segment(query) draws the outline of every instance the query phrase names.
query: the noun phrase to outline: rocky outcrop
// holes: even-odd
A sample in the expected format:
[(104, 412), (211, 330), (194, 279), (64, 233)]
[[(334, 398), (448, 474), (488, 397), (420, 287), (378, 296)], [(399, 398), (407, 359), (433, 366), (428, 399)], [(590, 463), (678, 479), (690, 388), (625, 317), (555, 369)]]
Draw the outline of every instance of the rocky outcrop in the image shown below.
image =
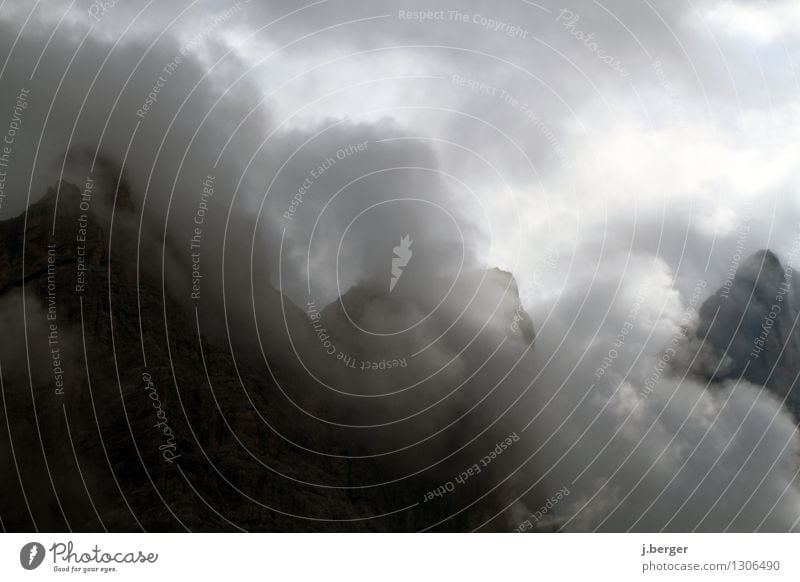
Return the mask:
[(734, 277), (704, 302), (700, 310), (695, 344), (697, 349), (694, 370), (707, 379), (715, 382), (743, 378), (752, 383), (765, 386), (781, 398), (796, 416), (800, 417), (800, 389), (797, 384), (800, 371), (800, 327), (797, 322), (800, 311), (799, 279), (793, 269), (784, 267), (776, 255), (768, 250), (762, 250), (750, 257), (740, 265)]
[[(254, 347), (251, 354), (233, 353), (223, 338), (207, 336), (195, 311), (173, 298), (145, 261), (158, 266), (159, 256), (141, 256), (136, 213), (125, 184), (115, 180), (109, 192), (93, 192), (89, 211), (85, 190), (63, 182), (20, 216), (0, 224), (0, 316), (4, 332), (0, 345), (4, 415), (0, 435), (0, 518), (8, 531), (120, 531), (245, 530), (274, 531), (377, 530), (406, 531), (425, 528), (457, 512), (474, 491), (469, 487), (435, 503), (421, 503), (427, 490), (439, 484), (439, 478), (473, 464), (495, 435), (490, 432), (450, 458), (441, 460), (436, 471), (410, 471), (420, 458), (440, 453), (430, 442), (396, 455), (375, 455), (404, 440), (402, 430), (389, 427), (365, 440), (363, 430), (317, 419), (338, 414), (353, 424), (375, 424), (375, 417), (344, 404), (345, 397), (325, 390), (297, 362), (284, 329), (262, 328), (264, 358)], [(323, 369), (330, 369), (329, 357), (320, 352), (309, 316), (276, 292), (264, 300), (274, 303), (267, 309), (309, 326), (293, 339)], [(533, 340), (532, 328), (516, 297), (513, 311), (507, 298), (501, 301), (501, 327), (511, 329), (510, 313), (519, 317), (513, 333)], [(470, 529), (494, 509), (490, 497), (482, 505), (443, 522), (446, 529)], [(343, 320), (332, 307), (325, 310), (331, 329), (345, 330)], [(390, 417), (411, 401), (398, 401), (375, 415)], [(476, 399), (463, 392), (454, 416)], [(358, 380), (362, 386), (382, 385), (375, 375)], [(457, 369), (465, 378), (481, 361)], [(448, 377), (442, 387), (459, 378)], [(421, 413), (418, 428), (426, 423)]]

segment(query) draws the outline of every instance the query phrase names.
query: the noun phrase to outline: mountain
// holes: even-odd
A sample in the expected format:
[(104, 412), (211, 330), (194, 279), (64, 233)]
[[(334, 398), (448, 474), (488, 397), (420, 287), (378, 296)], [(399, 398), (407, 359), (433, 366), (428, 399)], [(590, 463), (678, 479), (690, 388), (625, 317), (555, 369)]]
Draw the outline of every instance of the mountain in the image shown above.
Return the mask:
[[(458, 511), (494, 483), (472, 484), (432, 503), (423, 502), (424, 494), (492, 449), (500, 429), (487, 430), (481, 407), (514, 398), (501, 389), (487, 397), (475, 372), (484, 361), (466, 359), (401, 398), (364, 400), (326, 389), (320, 382), (330, 380), (362, 390), (396, 388), (423, 368), (390, 379), (378, 376), (379, 352), (360, 351), (348, 321), (335, 305), (319, 307), (345, 346), (377, 367), (354, 371), (325, 355), (308, 314), (272, 288), (259, 295), (258, 315), (262, 345), (206, 332), (204, 322), (221, 317), (176, 298), (160, 275), (162, 256), (140, 240), (139, 213), (127, 183), (115, 178), (106, 189), (60, 183), (20, 216), (0, 222), (0, 319), (4, 332), (0, 342), (3, 418), (0, 428), (0, 518), (7, 531), (224, 531), (241, 529), (257, 531), (415, 531), (442, 521), (442, 529), (470, 530), (502, 506), (492, 495), (468, 513)], [(502, 307), (492, 325), (509, 330), (512, 303), (528, 340), (533, 340), (533, 328), (520, 306), (515, 286), (496, 301)], [(410, 334), (409, 345), (419, 345), (445, 331), (440, 320)], [(461, 383), (466, 387), (429, 411), (421, 410)], [(404, 314), (425, 308), (392, 298)], [(388, 423), (401, 412), (416, 411), (409, 423)], [(513, 278), (488, 271), (490, 278), (513, 284)], [(409, 433), (430, 437), (409, 444)], [(453, 342), (447, 349), (456, 354), (463, 346)], [(440, 422), (465, 417), (448, 428)], [(357, 426), (381, 424), (368, 432)], [(315, 378), (306, 364), (322, 374)], [(363, 309), (375, 303), (361, 299)], [(429, 438), (441, 429), (443, 438)]]
[(800, 391), (797, 380), (800, 369), (800, 327), (797, 322), (800, 311), (799, 279), (793, 269), (784, 267), (776, 255), (768, 250), (761, 250), (742, 262), (733, 277), (703, 303), (699, 311), (699, 324), (695, 332), (694, 351), (697, 355), (693, 369), (707, 379), (715, 382), (743, 378), (752, 383), (765, 386), (786, 402), (787, 407), (800, 419)]

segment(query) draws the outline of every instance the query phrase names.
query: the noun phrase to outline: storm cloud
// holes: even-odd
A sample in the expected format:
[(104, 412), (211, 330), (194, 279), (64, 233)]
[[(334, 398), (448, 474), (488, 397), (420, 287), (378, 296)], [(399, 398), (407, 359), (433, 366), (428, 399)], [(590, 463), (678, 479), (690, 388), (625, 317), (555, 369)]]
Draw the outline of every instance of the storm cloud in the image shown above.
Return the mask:
[[(286, 408), (321, 433), (301, 445), (325, 454), (387, 459), (387, 480), (422, 475), (434, 487), (511, 433), (522, 438), (466, 497), (421, 525), (444, 525), (488, 499), (470, 528), (518, 529), (560, 487), (572, 492), (529, 529), (602, 530), (794, 530), (800, 513), (797, 423), (776, 396), (743, 380), (715, 387), (675, 365), (698, 323), (697, 311), (740, 259), (764, 247), (790, 257), (800, 225), (797, 197), (800, 113), (792, 57), (800, 42), (797, 3), (714, 1), (661, 3), (513, 1), (500, 3), (378, 0), (366, 4), (336, 0), (309, 2), (80, 2), (12, 3), (0, 16), (1, 131), (9, 120), (0, 220), (26, 212), (56, 183), (98, 184), (90, 213), (108, 234), (111, 260), (135, 261), (136, 282), (155, 281), (170, 301), (238, 362), (275, 381)], [(17, 299), (5, 301), (4, 312), (20, 309)]]

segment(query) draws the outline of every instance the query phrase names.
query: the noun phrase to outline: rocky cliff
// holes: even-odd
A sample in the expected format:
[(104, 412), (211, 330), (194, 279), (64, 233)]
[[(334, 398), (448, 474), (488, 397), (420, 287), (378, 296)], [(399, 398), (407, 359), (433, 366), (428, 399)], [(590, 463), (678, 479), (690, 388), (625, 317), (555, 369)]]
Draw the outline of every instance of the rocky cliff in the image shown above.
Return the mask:
[[(159, 273), (162, 258), (138, 241), (138, 214), (125, 182), (115, 181), (103, 192), (62, 182), (21, 216), (0, 223), (0, 315), (4, 332), (0, 342), (3, 418), (0, 434), (0, 519), (8, 531), (184, 531), (256, 530), (260, 531), (419, 530), (441, 521), (445, 529), (467, 530), (495, 511), (499, 502), (490, 497), (468, 512), (459, 512), (466, 502), (493, 484), (472, 485), (433, 503), (423, 502), (425, 492), (479, 458), (502, 430), (486, 430), (475, 403), (486, 396), (475, 377), (444, 406), (423, 410), (470, 377), (483, 361), (462, 358), (426, 390), (424, 381), (417, 391), (387, 402), (353, 405), (349, 396), (322, 388), (327, 381), (355, 386), (357, 391), (397, 389), (420, 374), (389, 376), (379, 369), (402, 355), (364, 351), (347, 339), (346, 324), (333, 305), (323, 316), (340, 335), (342, 348), (376, 365), (356, 372), (323, 352), (309, 316), (273, 289), (263, 299), (267, 313), (280, 313), (292, 323), (294, 337), (282, 327), (261, 322), (261, 347), (253, 340), (248, 353), (232, 349), (233, 341), (206, 333), (200, 311), (173, 297)], [(514, 284), (510, 297), (500, 299), (499, 328), (520, 327), (529, 342), (533, 329), (520, 307)], [(417, 348), (446, 330), (433, 321), (410, 340)], [(410, 425), (390, 420), (415, 409)], [(302, 367), (292, 348), (298, 351), (319, 376)], [(482, 405), (514, 397), (499, 391)], [(470, 441), (453, 454), (446, 443)], [(408, 431), (421, 431), (422, 438), (408, 441)], [(466, 419), (447, 428), (440, 411), (447, 420)], [(441, 429), (448, 438), (428, 438)], [(457, 355), (460, 347), (452, 342), (447, 348)]]
[(797, 384), (800, 373), (800, 327), (797, 322), (800, 311), (799, 279), (793, 269), (782, 265), (777, 256), (769, 250), (762, 250), (751, 256), (740, 265), (734, 277), (704, 302), (699, 312), (699, 324), (696, 331), (694, 370), (707, 379), (715, 382), (743, 378), (752, 383), (765, 386), (786, 402), (786, 406), (800, 418), (800, 389)]

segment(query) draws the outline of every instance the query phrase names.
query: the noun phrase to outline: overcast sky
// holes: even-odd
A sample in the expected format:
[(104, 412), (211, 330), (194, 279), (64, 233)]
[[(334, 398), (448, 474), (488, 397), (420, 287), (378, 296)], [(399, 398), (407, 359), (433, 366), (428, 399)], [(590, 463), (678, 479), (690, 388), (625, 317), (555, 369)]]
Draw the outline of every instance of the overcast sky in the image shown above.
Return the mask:
[[(0, 53), (9, 55), (0, 72), (3, 83), (0, 113), (11, 120), (20, 89), (30, 92), (13, 155), (0, 219), (19, 213), (61, 175), (80, 184), (98, 154), (123, 164), (155, 232), (182, 237), (194, 217), (202, 181), (215, 175), (220, 229), (229, 211), (247, 227), (219, 231), (263, 255), (264, 274), (300, 304), (310, 290), (324, 304), (357, 282), (384, 274), (387, 257), (403, 234), (411, 235), (420, 269), (406, 276), (422, 286), (429, 272), (453, 273), (463, 266), (498, 266), (514, 273), (546, 354), (555, 354), (545, 374), (555, 391), (564, 380), (564, 393), (553, 405), (566, 413), (579, 398), (643, 287), (642, 338), (620, 360), (641, 371), (617, 380), (635, 387), (680, 324), (698, 280), (703, 282), (702, 298), (721, 285), (735, 256), (770, 246), (785, 260), (800, 232), (800, 84), (793, 56), (800, 54), (800, 0), (556, 1), (287, 1), (121, 1), (105, 9), (86, 1), (5, 2), (0, 9)], [(775, 403), (745, 385), (725, 413), (745, 425), (754, 397), (766, 416), (776, 411), (771, 461), (778, 459), (775, 492), (792, 480), (793, 424)], [(631, 442), (662, 448), (677, 419), (706, 415), (673, 407), (668, 393), (641, 404), (629, 434)], [(613, 436), (632, 406), (619, 384), (605, 378), (582, 418), (589, 425), (600, 407), (608, 417), (598, 428), (598, 443)], [(722, 406), (701, 387), (685, 383), (680, 402), (704, 401), (701, 411)], [(624, 472), (634, 484), (658, 452), (644, 450)], [(699, 457), (714, 460), (731, 432), (723, 427), (718, 444), (701, 444)], [(694, 431), (670, 446), (675, 453), (700, 442)], [(669, 428), (651, 443), (648, 427), (669, 417)], [(605, 474), (587, 472), (586, 500)], [(626, 501), (616, 490), (603, 508)], [(782, 498), (796, 512), (799, 495)], [(684, 487), (695, 488), (697, 475), (688, 474)], [(584, 425), (561, 440), (571, 445)], [(691, 526), (692, 503), (681, 514)], [(579, 468), (592, 458), (574, 460)]]
[[(800, 18), (799, 2), (522, 2), (461, 2), (456, 12), (447, 3), (382, 1), (363, 3), (329, 0), (320, 2), (120, 2), (104, 11), (86, 2), (10, 3), (2, 12), (4, 52), (14, 46), (3, 72), (6, 85), (31, 88), (31, 111), (19, 141), (38, 153), (34, 200), (58, 170), (66, 143), (38, 139), (46, 115), (48, 132), (72, 135), (71, 144), (96, 146), (111, 100), (121, 95), (102, 145), (121, 159), (136, 122), (141, 123), (131, 147), (129, 168), (151, 168), (153, 159), (137, 152), (159, 142), (178, 111), (169, 137), (185, 149), (197, 129), (226, 128), (206, 154), (237, 166), (231, 190), (241, 177), (257, 208), (266, 194), (266, 220), (277, 230), (287, 225), (275, 220), (315, 163), (351, 140), (418, 139), (412, 148), (437, 172), (436, 177), (397, 173), (397, 180), (437, 180), (457, 213), (479, 231), (467, 243), (481, 260), (516, 272), (528, 304), (539, 287), (532, 266), (545, 257), (545, 242), (559, 250), (560, 267), (542, 274), (549, 288), (567, 285), (574, 259), (594, 263), (619, 252), (658, 255), (688, 289), (698, 277), (718, 278), (726, 271), (744, 213), (751, 228), (746, 248), (772, 247), (786, 255), (798, 229), (797, 186), (798, 82), (791, 55), (797, 53)], [(273, 175), (260, 164), (259, 152), (303, 146), (267, 193)], [(144, 119), (136, 115), (167, 64), (186, 53)], [(295, 218), (290, 234), (308, 230), (309, 207), (327, 202), (317, 195)], [(2, 213), (20, 211), (29, 197), (16, 192), (5, 201)], [(78, 123), (71, 108), (49, 107), (67, 101), (81, 103), (94, 82)], [(349, 176), (376, 162), (355, 156), (347, 160)], [(372, 144), (372, 155), (390, 157), (396, 142)], [(197, 139), (183, 162), (188, 167), (199, 157)], [(10, 113), (15, 95), (8, 90), (3, 104)], [(419, 183), (404, 193), (413, 198)]]

